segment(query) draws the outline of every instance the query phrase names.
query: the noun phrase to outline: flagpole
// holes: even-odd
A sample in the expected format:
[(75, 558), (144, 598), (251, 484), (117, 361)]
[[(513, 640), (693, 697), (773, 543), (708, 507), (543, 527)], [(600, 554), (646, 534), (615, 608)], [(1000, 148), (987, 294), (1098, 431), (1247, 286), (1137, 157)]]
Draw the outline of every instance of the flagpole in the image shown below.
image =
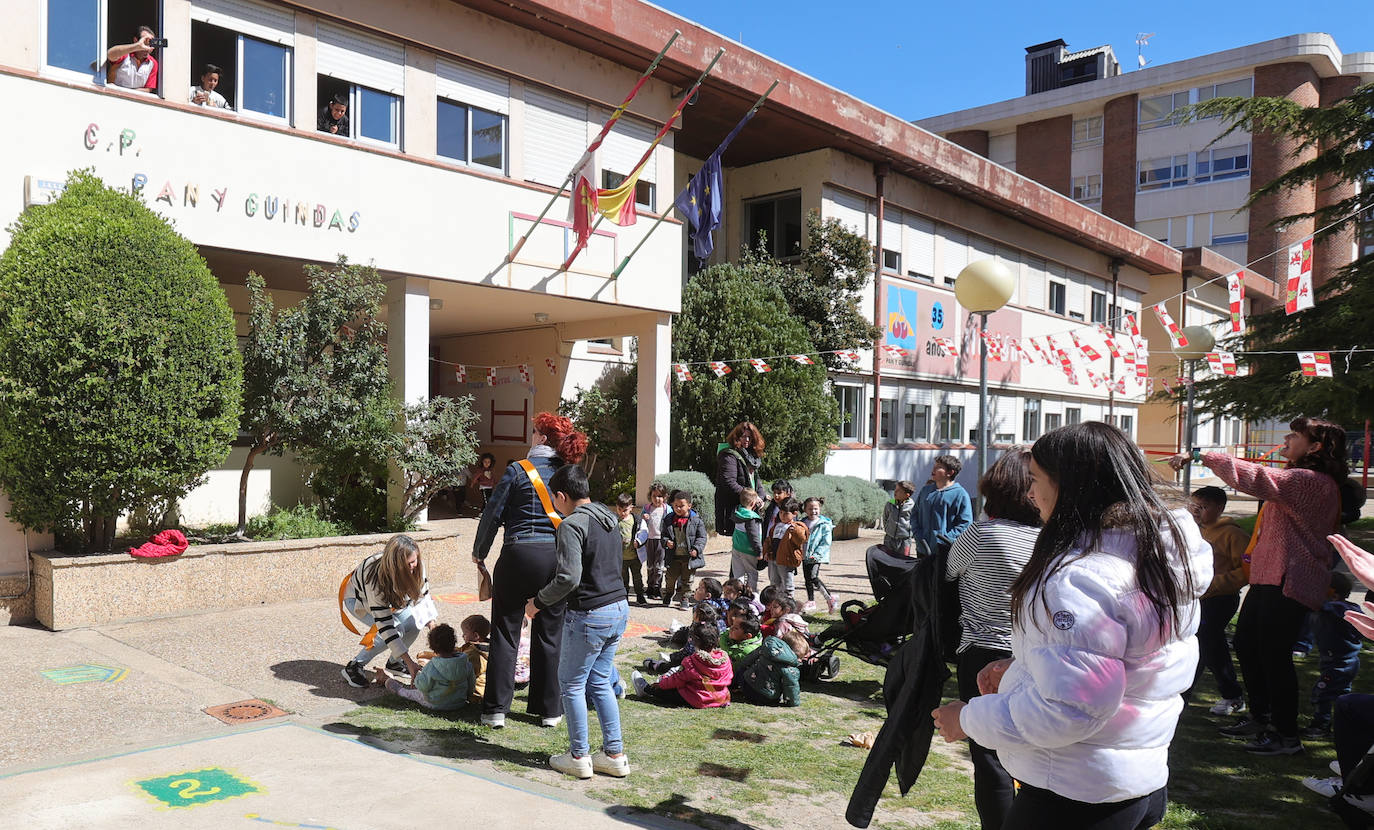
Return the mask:
[[(663, 136), (671, 127), (676, 118), (681, 115), (692, 96), (696, 94), (700, 86), (709, 75), (726, 50), (722, 46), (695, 82), (688, 90), (669, 121), (665, 126), (630, 172), (632, 176), (645, 164)], [(554, 273), (554, 275), (567, 271), (582, 249), (578, 247)], [(605, 215), (599, 213), (588, 232), (588, 238), (596, 231)]]
[(630, 93), (612, 115), (573, 167), (559, 188), (539, 214), (531, 226), (516, 242), (505, 258), (505, 263), (511, 263), (533, 232), (539, 225), (553, 206), (573, 181), (578, 171), (584, 165), (637, 94), (643, 83), (655, 72), (666, 53), (680, 35), (681, 31), (675, 29), (667, 42), (657, 54), (648, 67), (637, 80)]
[[(621, 262), (612, 273), (612, 279), (617, 279), (620, 274), (647, 241), (649, 237), (667, 218), (672, 208), (671, 205), (667, 210), (663, 211), (628, 255)], [(768, 89), (759, 98), (741, 120), (747, 119), (757, 112), (769, 97), (780, 81), (775, 79)], [(675, 198), (674, 203), (691, 187), (691, 180)], [(720, 148), (712, 153), (719, 152)]]

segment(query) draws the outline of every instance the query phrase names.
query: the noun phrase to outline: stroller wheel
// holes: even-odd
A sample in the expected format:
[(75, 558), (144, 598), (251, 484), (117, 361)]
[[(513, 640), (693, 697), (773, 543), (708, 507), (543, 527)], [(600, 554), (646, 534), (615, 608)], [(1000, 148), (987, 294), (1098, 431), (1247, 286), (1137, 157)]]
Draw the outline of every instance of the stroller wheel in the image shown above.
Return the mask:
[(837, 676), (840, 664), (839, 656), (832, 653), (825, 661), (818, 676), (822, 679), (831, 679)]

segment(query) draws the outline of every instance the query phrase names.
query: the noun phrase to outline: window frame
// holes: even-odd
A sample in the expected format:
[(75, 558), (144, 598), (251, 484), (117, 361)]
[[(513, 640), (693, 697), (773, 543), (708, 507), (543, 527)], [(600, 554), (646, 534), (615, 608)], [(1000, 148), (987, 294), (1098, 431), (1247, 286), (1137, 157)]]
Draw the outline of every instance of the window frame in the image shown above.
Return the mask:
[[(108, 27), (108, 0), (96, 0), (95, 43), (95, 52), (90, 57), (96, 68), (85, 72), (49, 63), (49, 37), (52, 30), (50, 8), (52, 0), (43, 0), (40, 17), (39, 48), (40, 52), (39, 59), (40, 74), (50, 77), (57, 77), (89, 84), (105, 86), (103, 66), (105, 50), (99, 48)], [(163, 66), (159, 58), (159, 74)]]
[(1042, 417), (1043, 419), (1042, 435), (1059, 428), (1064, 424), (1062, 422), (1063, 418), (1062, 413), (1044, 413)]
[[(509, 156), (509, 116), (442, 95), (436, 95), (436, 117), (435, 121), (436, 143), (435, 154), (437, 158), (460, 164), (466, 167), (499, 173), (504, 176), (508, 174)], [(474, 113), (478, 112), (497, 118), (501, 126), (501, 152), (502, 162), (498, 168), (476, 161), (473, 154), (473, 138), (476, 131)], [(439, 152), (439, 131), (440, 127), (438, 115), (439, 109), (444, 106), (460, 108), (464, 111), (465, 134), (463, 138), (465, 158), (461, 159)]]
[[(642, 179), (636, 180), (635, 195), (635, 204), (637, 208), (642, 208), (648, 211), (654, 211), (656, 202), (656, 184)], [(608, 168), (601, 168), (602, 189), (612, 189), (621, 185), (628, 176)], [(641, 193), (645, 193), (646, 199), (641, 201)]]
[[(862, 441), (863, 419), (862, 405), (863, 393), (863, 386), (851, 384), (835, 384), (833, 388), (840, 409), (841, 421), (839, 431), (840, 441), (858, 443)], [(853, 415), (852, 420), (846, 422), (846, 415)], [(852, 409), (848, 404), (852, 403)]]
[[(292, 119), (293, 107), (294, 69), (294, 47), (277, 44), (231, 29), (224, 29), (232, 32), (236, 35), (235, 58), (237, 62), (235, 69), (235, 104), (232, 111), (253, 119), (281, 125), (289, 125)], [(244, 40), (250, 39), (258, 43), (283, 50), (284, 66), (284, 84), (283, 107), (284, 115), (278, 116), (247, 108), (244, 93)], [(309, 126), (314, 127), (313, 119)]]
[(1082, 204), (1100, 203), (1102, 198), (1102, 173), (1094, 173), (1071, 177), (1071, 197), (1076, 201)]
[[(768, 235), (768, 253), (776, 262), (791, 263), (800, 261), (801, 254), (800, 247), (805, 242), (805, 212), (800, 189), (741, 200), (743, 232), (746, 247), (753, 249), (757, 241), (757, 235), (753, 233), (752, 213), (755, 206), (771, 203), (773, 207), (773, 229)], [(798, 207), (798, 222), (799, 232), (797, 253), (784, 256), (778, 255), (783, 243), (781, 239), (782, 216), (778, 207), (781, 203), (796, 200)]]
[(1089, 305), (1090, 317), (1089, 322), (1106, 325), (1108, 320), (1108, 299), (1106, 293), (1090, 289)]
[[(1073, 120), (1071, 129), (1072, 141), (1072, 147), (1075, 149), (1100, 145), (1104, 142), (1104, 120), (1102, 115), (1095, 115)], [(1079, 124), (1083, 125), (1083, 137), (1080, 138)]]
[[(901, 251), (885, 248), (881, 250), (883, 272), (887, 273), (902, 274), (902, 256)], [(889, 256), (891, 256), (893, 264), (889, 265)]]
[(1082, 422), (1082, 407), (1065, 407), (1064, 412), (1064, 426), (1077, 425)]
[[(395, 150), (401, 150), (403, 127), (403, 96), (383, 91), (346, 79), (339, 79), (349, 84), (350, 92), (350, 125), (351, 139), (365, 145)], [(363, 121), (362, 90), (389, 98), (394, 141), (385, 141), (362, 135)]]
[[(1143, 160), (1137, 163), (1137, 191), (1141, 192), (1182, 187), (1190, 184), (1189, 172), (1192, 166), (1190, 154), (1173, 154), (1168, 157)], [(1166, 169), (1170, 172), (1168, 178), (1160, 177), (1146, 181), (1145, 177)], [(1168, 160), (1168, 168), (1156, 166), (1147, 169), (1147, 165)]]
[[(1138, 103), (1137, 116), (1138, 131), (1144, 131), (1157, 128), (1177, 125), (1181, 122), (1181, 118), (1173, 114), (1183, 107), (1188, 106), (1191, 101), (1191, 90), (1183, 90), (1170, 93), (1166, 93), (1140, 98)], [(1170, 109), (1162, 112), (1159, 116), (1148, 120), (1143, 117), (1143, 112), (1148, 102), (1157, 101), (1166, 97), (1170, 98)], [(1184, 99), (1179, 103), (1179, 95)]]
[[(902, 411), (902, 421), (900, 433), (903, 441), (907, 443), (929, 443), (931, 428), (931, 405), (912, 402), (903, 404)], [(924, 426), (919, 436), (914, 428), (917, 418), (913, 416), (920, 412)]]
[(1043, 416), (1043, 405), (1040, 398), (1025, 398), (1023, 405), (1023, 421), (1022, 425), (1023, 441), (1031, 442), (1039, 438), (1042, 433), (1041, 424)]
[(963, 434), (965, 407), (961, 405), (956, 406), (948, 403), (942, 403), (939, 408), (935, 426), (936, 430), (935, 443), (944, 444), (963, 443)]
[[(1200, 184), (1249, 177), (1251, 172), (1251, 146), (1247, 144), (1220, 148), (1208, 148), (1197, 152), (1193, 166), (1194, 176), (1193, 181)], [(1219, 152), (1243, 151), (1230, 156), (1222, 156), (1223, 159), (1244, 159), (1244, 168), (1236, 167), (1222, 173), (1214, 172)], [(1209, 169), (1203, 174), (1204, 164)]]
[[(1067, 286), (1066, 282), (1050, 279), (1048, 283), (1046, 294), (1046, 309), (1051, 313), (1066, 317), (1067, 307)], [(1058, 297), (1057, 309), (1055, 304), (1056, 293)]]
[[(879, 413), (879, 429), (878, 444), (891, 444), (896, 442), (895, 437), (898, 431), (898, 408), (899, 400), (895, 398), (881, 398), (875, 403)], [(871, 396), (869, 405), (874, 405)]]

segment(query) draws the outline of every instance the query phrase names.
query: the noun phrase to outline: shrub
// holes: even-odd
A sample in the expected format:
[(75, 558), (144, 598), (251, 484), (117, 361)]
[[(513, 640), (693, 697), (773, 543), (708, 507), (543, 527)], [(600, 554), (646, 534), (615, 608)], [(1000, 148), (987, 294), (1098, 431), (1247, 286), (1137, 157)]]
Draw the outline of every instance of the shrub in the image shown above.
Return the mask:
[[(693, 506), (705, 521), (708, 532), (714, 532), (714, 497), (715, 487), (705, 473), (689, 470), (679, 470), (658, 474), (654, 480), (663, 483), (671, 494), (675, 490), (684, 490), (692, 494)], [(643, 501), (645, 493), (636, 493), (637, 501)]]
[(11, 243), (0, 259), (0, 486), (10, 495), (12, 518), (25, 527), (55, 530), (61, 539), (79, 538), (86, 551), (111, 549), (117, 516), (129, 509), (183, 496), (206, 471), (223, 462), (236, 433), (241, 410), (242, 368), (231, 310), (222, 289), (194, 246), (134, 195), (108, 188), (89, 170), (70, 173), (63, 194), (51, 204), (28, 208), (10, 227)]
[(256, 540), (272, 540), (343, 536), (348, 535), (350, 528), (346, 525), (330, 521), (322, 515), (317, 505), (297, 505), (292, 507), (275, 509), (266, 515), (253, 517), (248, 524), (248, 535)]
[(825, 499), (823, 513), (838, 524), (850, 521), (857, 521), (866, 526), (873, 526), (881, 517), (884, 506), (888, 499), (888, 494), (875, 484), (859, 477), (816, 474), (792, 481), (798, 501), (814, 496)]

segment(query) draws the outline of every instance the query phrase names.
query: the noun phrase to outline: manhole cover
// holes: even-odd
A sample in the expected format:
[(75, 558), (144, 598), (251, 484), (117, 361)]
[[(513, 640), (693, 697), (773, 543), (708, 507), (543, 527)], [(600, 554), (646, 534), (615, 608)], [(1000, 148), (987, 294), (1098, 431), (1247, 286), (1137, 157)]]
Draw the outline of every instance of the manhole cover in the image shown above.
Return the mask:
[(289, 713), (264, 701), (253, 699), (210, 707), (202, 710), (207, 714), (228, 724), (236, 724), (280, 717)]

